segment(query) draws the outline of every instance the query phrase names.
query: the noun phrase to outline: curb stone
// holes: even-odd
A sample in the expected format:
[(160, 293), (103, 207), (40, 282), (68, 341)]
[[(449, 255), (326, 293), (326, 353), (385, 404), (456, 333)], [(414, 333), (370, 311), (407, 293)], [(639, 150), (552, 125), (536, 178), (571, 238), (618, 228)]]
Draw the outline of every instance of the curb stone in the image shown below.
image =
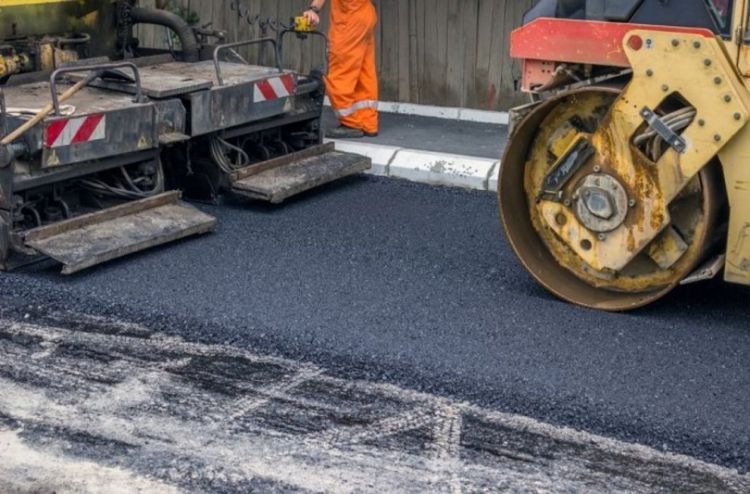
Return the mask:
[(361, 154), (372, 159), (373, 167), (368, 173), (373, 175), (397, 178), (425, 184), (456, 187), (495, 192), (497, 188), (497, 174), (499, 170), (500, 162), (494, 159), (402, 148), (393, 146), (357, 142), (345, 140), (331, 140), (339, 151)]
[(363, 143), (341, 140), (326, 141), (328, 142), (335, 142), (336, 149), (340, 151), (364, 155), (372, 159), (372, 169), (367, 173), (376, 176), (389, 176), (389, 167), (394, 157), (402, 148), (393, 146)]
[(463, 187), (478, 190), (486, 190), (490, 172), (496, 164), (496, 160), (416, 150), (405, 150), (398, 151), (392, 162), (389, 171), (389, 176), (429, 184)]

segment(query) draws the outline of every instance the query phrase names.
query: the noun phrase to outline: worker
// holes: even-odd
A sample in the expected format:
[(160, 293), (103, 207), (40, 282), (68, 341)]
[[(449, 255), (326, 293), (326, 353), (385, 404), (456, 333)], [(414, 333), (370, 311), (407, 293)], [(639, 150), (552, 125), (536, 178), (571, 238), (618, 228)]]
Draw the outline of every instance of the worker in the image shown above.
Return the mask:
[[(325, 134), (331, 138), (355, 138), (377, 136), (379, 127), (377, 106), (378, 96), (378, 86), (375, 57), (375, 37), (374, 30), (377, 23), (377, 13), (371, 0), (332, 0), (329, 35), (330, 45), (328, 74), (325, 78), (328, 95), (333, 109), (341, 126), (330, 130)], [(320, 14), (327, 0), (313, 0), (309, 8), (303, 15), (311, 25), (316, 26), (320, 24)]]

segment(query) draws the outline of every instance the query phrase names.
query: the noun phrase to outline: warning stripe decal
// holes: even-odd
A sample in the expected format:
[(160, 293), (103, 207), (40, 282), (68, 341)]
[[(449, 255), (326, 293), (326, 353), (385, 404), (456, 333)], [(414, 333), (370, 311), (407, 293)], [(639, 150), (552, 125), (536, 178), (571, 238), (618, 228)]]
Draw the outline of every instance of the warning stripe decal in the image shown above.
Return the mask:
[(254, 91), (254, 102), (257, 103), (274, 100), (291, 96), (296, 90), (296, 80), (292, 74), (287, 74), (257, 82)]
[(57, 120), (52, 122), (47, 125), (45, 143), (46, 147), (51, 148), (56, 148), (106, 139), (106, 116), (102, 114), (83, 117)]

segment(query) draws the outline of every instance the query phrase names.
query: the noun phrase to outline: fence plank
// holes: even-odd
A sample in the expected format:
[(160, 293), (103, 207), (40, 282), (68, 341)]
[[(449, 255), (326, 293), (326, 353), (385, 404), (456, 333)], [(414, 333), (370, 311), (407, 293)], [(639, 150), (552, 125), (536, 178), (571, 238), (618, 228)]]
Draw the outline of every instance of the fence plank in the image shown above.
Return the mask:
[[(379, 24), (376, 30), (378, 51), (377, 60), (380, 79), (381, 99), (440, 105), (463, 106), (485, 109), (504, 110), (524, 100), (515, 89), (515, 81), (519, 73), (519, 65), (508, 58), (510, 32), (521, 22), (524, 13), (535, 0), (373, 0), (379, 15)], [(174, 0), (173, 4), (188, 6), (199, 14), (201, 26), (212, 21), (214, 29), (226, 30), (229, 41), (276, 35), (272, 29), (261, 30), (256, 19), (277, 19), (286, 24), (309, 4), (309, 0)], [(292, 36), (286, 38), (285, 63), (288, 68), (307, 72), (323, 61), (323, 43), (317, 37), (301, 41)], [(163, 47), (165, 35), (162, 29), (139, 27), (137, 31), (143, 46)], [(246, 49), (239, 52), (252, 62), (268, 64), (274, 59), (271, 50)], [(244, 17), (229, 8), (232, 1), (239, 2), (244, 10)], [(327, 30), (328, 19), (325, 11), (321, 30)], [(153, 6), (156, 0), (141, 0), (141, 5)]]
[(400, 43), (398, 15), (399, 9), (398, 4), (404, 0), (380, 0), (380, 18), (389, 20), (380, 23), (382, 31), (381, 40), (381, 61), (379, 77), (381, 88), (381, 98), (388, 100), (399, 100), (400, 77), (399, 70), (400, 66), (399, 61), (399, 52), (401, 49)]
[(410, 69), (409, 96), (401, 99), (405, 101), (419, 101), (420, 97), (419, 86), (419, 75), (424, 67), (423, 53), (420, 49), (419, 36), (424, 29), (423, 16), (417, 14), (421, 12), (420, 8), (423, 6), (423, 0), (409, 0), (409, 29), (408, 33), (409, 37), (409, 50), (407, 63)]
[(475, 82), (476, 76), (478, 33), (478, 1), (472, 2), (463, 2), (462, 15), (461, 31), (463, 35), (463, 72), (456, 75), (461, 78), (462, 83), (461, 88), (461, 93), (460, 106), (464, 107), (469, 105)]
[(445, 73), (446, 99), (445, 104), (449, 106), (460, 106), (463, 89), (463, 49), (466, 39), (461, 29), (461, 22), (462, 10), (461, 6), (462, 0), (447, 0), (446, 5), (445, 29), (444, 34), (440, 39), (445, 38)]
[(476, 52), (475, 74), (473, 82), (468, 89), (467, 98), (469, 102), (474, 102), (474, 106), (482, 108), (492, 108), (493, 104), (491, 74), (491, 69), (496, 55), (493, 50), (494, 24), (495, 13), (502, 8), (500, 2), (493, 0), (479, 0)]
[(410, 8), (409, 1), (399, 0), (397, 3), (396, 22), (398, 26), (398, 50), (397, 55), (398, 81), (398, 100), (409, 100), (410, 96), (411, 66), (411, 57), (410, 26), (409, 12)]

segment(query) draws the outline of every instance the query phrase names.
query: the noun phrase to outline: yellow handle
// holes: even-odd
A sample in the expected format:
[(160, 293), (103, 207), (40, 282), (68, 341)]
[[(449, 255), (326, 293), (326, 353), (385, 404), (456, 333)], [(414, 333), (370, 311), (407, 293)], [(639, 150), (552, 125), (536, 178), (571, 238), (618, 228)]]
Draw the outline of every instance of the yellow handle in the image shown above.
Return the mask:
[(309, 32), (313, 32), (317, 29), (308, 22), (307, 18), (303, 16), (295, 17), (295, 22), (294, 31), (304, 33)]

